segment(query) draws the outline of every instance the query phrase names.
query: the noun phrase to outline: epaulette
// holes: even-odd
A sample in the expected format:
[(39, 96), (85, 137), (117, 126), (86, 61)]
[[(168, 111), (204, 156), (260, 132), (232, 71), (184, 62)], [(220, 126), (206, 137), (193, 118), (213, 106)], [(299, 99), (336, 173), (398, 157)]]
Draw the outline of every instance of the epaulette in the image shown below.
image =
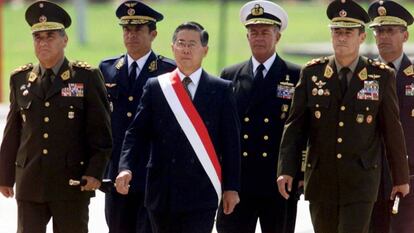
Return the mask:
[(176, 63), (173, 59), (167, 58), (161, 55), (157, 55), (157, 59), (162, 61), (166, 63), (168, 63), (174, 66), (176, 66)]
[(28, 64), (23, 65), (17, 68), (13, 71), (11, 75), (14, 75), (23, 71), (25, 71), (33, 68), (33, 64), (32, 63), (28, 63)]
[(91, 64), (90, 66), (87, 62), (81, 61), (75, 61), (71, 64), (75, 67), (81, 68), (89, 70), (91, 69)]
[(120, 59), (121, 58), (125, 55), (123, 54), (119, 55), (121, 56), (117, 56), (103, 59), (101, 62), (101, 63), (106, 62), (108, 62)]
[(376, 60), (373, 60), (369, 59), (368, 61), (372, 66), (377, 67), (381, 69), (393, 69), (387, 65), (386, 64)]
[(323, 64), (329, 61), (329, 58), (327, 57), (320, 57), (322, 58), (317, 58), (310, 61), (305, 65), (307, 67), (312, 66), (318, 64)]

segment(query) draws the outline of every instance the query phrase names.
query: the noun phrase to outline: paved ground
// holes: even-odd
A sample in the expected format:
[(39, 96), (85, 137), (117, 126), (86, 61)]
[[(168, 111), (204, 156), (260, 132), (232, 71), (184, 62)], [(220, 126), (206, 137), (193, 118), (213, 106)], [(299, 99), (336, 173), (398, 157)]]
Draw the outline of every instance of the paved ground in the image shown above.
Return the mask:
[[(16, 211), (16, 203), (14, 199), (7, 199), (0, 195), (0, 233), (15, 233), (16, 231), (17, 212)], [(89, 227), (90, 233), (106, 233), (107, 229), (104, 216), (104, 194), (98, 191), (97, 193), (97, 197), (91, 200), (90, 209), (90, 216)], [(298, 211), (296, 229), (296, 233), (313, 233), (308, 209), (308, 203), (302, 200), (298, 204)], [(8, 109), (8, 106), (4, 105), (0, 105), (0, 138), (2, 138), (3, 128), (4, 130), (5, 121)], [(53, 233), (49, 224), (47, 233)], [(262, 233), (258, 227), (255, 233)]]

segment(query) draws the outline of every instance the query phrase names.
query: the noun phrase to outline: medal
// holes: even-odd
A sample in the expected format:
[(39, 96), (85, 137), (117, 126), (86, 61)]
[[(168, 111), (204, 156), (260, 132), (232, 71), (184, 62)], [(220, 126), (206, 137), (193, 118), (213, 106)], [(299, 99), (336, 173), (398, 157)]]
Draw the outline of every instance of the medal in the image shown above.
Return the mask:
[(315, 111), (315, 113), (314, 113), (316, 118), (319, 119), (321, 118), (321, 112), (319, 111)]
[(362, 114), (358, 114), (356, 119), (357, 123), (361, 123), (359, 124), (363, 123), (364, 119), (364, 115)]
[(318, 95), (321, 96), (324, 94), (324, 90), (323, 89), (319, 89), (318, 91)]
[(373, 119), (372, 115), (368, 115), (366, 119), (366, 121), (369, 125), (371, 123)]
[(70, 119), (74, 119), (75, 113), (73, 111), (69, 111), (68, 114), (68, 118)]
[(312, 95), (315, 96), (317, 95), (318, 91), (318, 90), (319, 89), (316, 88), (312, 89)]

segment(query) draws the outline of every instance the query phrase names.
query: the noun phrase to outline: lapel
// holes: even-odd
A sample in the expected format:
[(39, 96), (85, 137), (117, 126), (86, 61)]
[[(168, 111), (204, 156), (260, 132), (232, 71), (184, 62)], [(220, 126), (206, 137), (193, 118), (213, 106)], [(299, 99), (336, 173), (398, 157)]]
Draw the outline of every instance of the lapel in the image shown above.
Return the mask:
[(61, 67), (55, 77), (53, 81), (52, 85), (47, 94), (45, 100), (49, 99), (50, 98), (58, 93), (60, 93), (62, 88), (66, 85), (66, 81), (71, 78), (71, 77), (73, 73), (70, 67), (69, 66), (69, 62), (65, 57), (65, 59)]
[(327, 65), (325, 66), (324, 73), (324, 79), (323, 81), (327, 83), (327, 89), (331, 91), (332, 98), (335, 98), (337, 102), (341, 102), (343, 97), (341, 94), (341, 91), (339, 78), (337, 68), (335, 62), (335, 58), (334, 56), (330, 56)]
[(40, 65), (38, 64), (33, 67), (32, 71), (28, 73), (27, 78), (27, 83), (30, 83), (29, 92), (30, 93), (32, 93), (40, 99), (43, 99), (43, 92), (40, 83), (41, 83), (40, 70)]
[(198, 112), (199, 112), (200, 116), (202, 116), (202, 112), (208, 107), (209, 100), (211, 100), (215, 95), (216, 90), (213, 88), (211, 88), (210, 80), (210, 76), (203, 69), (200, 79), (199, 83), (197, 87), (193, 101), (193, 103)]
[(360, 56), (359, 59), (358, 63), (352, 77), (348, 87), (348, 89), (345, 95), (343, 100), (343, 104), (347, 103), (354, 97), (356, 93), (362, 89), (364, 85), (364, 80), (362, 80), (367, 78), (367, 69), (366, 65), (367, 63), (366, 59)]
[(253, 73), (252, 69), (253, 69), (252, 61), (251, 59), (248, 61), (246, 61), (240, 70), (239, 74), (235, 77), (234, 84), (234, 90), (236, 101), (238, 105), (238, 110), (240, 115), (242, 115), (246, 114), (247, 110), (249, 109), (248, 105), (250, 101), (251, 97), (251, 93), (253, 85)]
[(124, 54), (126, 55), (120, 57), (114, 64), (115, 64), (116, 74), (117, 79), (116, 82), (119, 87), (125, 91), (129, 90), (128, 89), (128, 69), (127, 54)]

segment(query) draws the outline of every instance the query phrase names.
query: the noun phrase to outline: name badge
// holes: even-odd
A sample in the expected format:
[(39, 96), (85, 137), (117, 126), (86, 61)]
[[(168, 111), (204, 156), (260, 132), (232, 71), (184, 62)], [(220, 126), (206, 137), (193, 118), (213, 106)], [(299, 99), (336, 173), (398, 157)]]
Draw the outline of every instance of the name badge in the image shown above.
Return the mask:
[(357, 99), (362, 100), (373, 100), (378, 101), (379, 99), (379, 84), (377, 80), (366, 80), (368, 81), (364, 81), (364, 88), (359, 91), (357, 95)]
[(414, 83), (410, 84), (412, 85), (406, 85), (405, 88), (405, 95), (408, 96), (414, 96)]
[(83, 97), (84, 95), (84, 84), (82, 83), (68, 83), (68, 87), (62, 88), (61, 91), (61, 96), (68, 97)]
[(281, 84), (283, 83), (279, 84), (278, 83), (277, 90), (277, 96), (278, 98), (287, 99), (292, 99), (294, 92), (294, 86), (292, 85)]

